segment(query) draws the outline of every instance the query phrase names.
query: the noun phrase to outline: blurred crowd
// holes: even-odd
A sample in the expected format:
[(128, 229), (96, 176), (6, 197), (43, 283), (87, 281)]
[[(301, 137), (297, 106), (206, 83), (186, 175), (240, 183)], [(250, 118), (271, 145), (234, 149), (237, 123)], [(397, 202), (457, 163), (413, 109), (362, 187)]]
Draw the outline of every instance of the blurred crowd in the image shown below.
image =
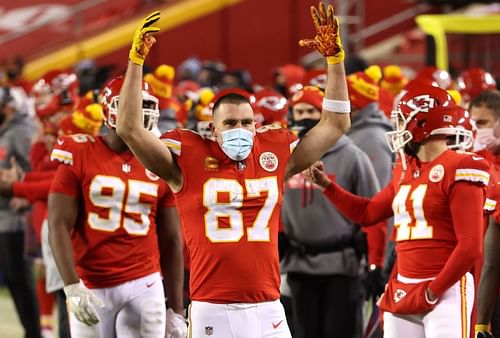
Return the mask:
[[(0, 259), (4, 280), (10, 290), (27, 337), (53, 337), (53, 309), (56, 301), (59, 309), (64, 308), (64, 294), (46, 278), (43, 258), (45, 254), (43, 230), (47, 215), (47, 197), (55, 166), (50, 160), (51, 149), (60, 135), (83, 134), (96, 135), (103, 132), (102, 86), (114, 71), (109, 67), (98, 67), (93, 60), (84, 60), (71, 70), (51, 70), (32, 83), (23, 79), (23, 59), (15, 58), (0, 64), (0, 229)], [(380, 295), (393, 263), (392, 225), (391, 220), (363, 230), (342, 216), (305, 177), (300, 174), (288, 181), (283, 204), (280, 249), (282, 281), (282, 296), (291, 329), (296, 337), (324, 337), (317, 327), (344, 337), (361, 337), (363, 332), (377, 329), (375, 300)], [(230, 69), (222, 62), (191, 57), (176, 67), (165, 64), (145, 69), (144, 80), (158, 99), (160, 114), (156, 134), (160, 135), (174, 128), (189, 128), (211, 139), (212, 104), (220, 95), (232, 91), (247, 97), (252, 104), (258, 126), (274, 125), (291, 129), (300, 138), (320, 120), (327, 72), (322, 64), (310, 69), (294, 64), (282, 65), (271, 70), (269, 83), (253, 83), (251, 74), (245, 69)], [(482, 68), (467, 68), (454, 78), (446, 71), (432, 66), (413, 71), (397, 65), (369, 65), (361, 59), (351, 59), (347, 65), (349, 97), (352, 107), (352, 128), (322, 159), (327, 172), (334, 173), (338, 184), (355, 194), (370, 197), (374, 195), (391, 180), (394, 157), (387, 144), (385, 133), (392, 130), (391, 114), (395, 103), (405, 89), (428, 85), (448, 90), (456, 102), (467, 109), (484, 91), (494, 91), (497, 87), (493, 76)], [(479, 151), (489, 147), (494, 140), (482, 111), (475, 117), (464, 111), (463, 128), (475, 137), (475, 143), (456, 143), (465, 150)], [(64, 311), (59, 312), (60, 337), (70, 333), (65, 331)], [(365, 310), (367, 301), (374, 313)]]

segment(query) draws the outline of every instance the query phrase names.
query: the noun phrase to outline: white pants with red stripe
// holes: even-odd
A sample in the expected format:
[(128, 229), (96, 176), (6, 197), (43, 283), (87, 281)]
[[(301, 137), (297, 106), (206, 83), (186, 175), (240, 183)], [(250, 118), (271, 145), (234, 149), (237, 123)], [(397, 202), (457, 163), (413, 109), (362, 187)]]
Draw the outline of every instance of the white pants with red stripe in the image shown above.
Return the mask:
[(190, 330), (189, 338), (291, 338), (290, 332), (286, 319), (284, 309), (279, 300), (274, 301), (257, 303), (245, 303), (217, 304), (205, 302), (193, 301), (190, 306), (189, 312)]
[[(434, 309), (426, 314), (420, 315), (397, 315), (386, 312), (384, 314), (384, 338), (468, 338), (470, 330), (470, 320), (474, 298), (474, 284), (472, 275), (469, 272), (442, 295)], [(398, 279), (406, 283), (414, 283), (424, 281), (422, 280), (411, 279), (398, 276)]]
[(164, 292), (160, 273), (157, 272), (147, 276), (127, 282), (113, 287), (96, 289), (90, 290), (105, 303), (106, 308), (102, 309), (96, 309), (100, 318), (99, 324), (89, 326), (77, 320), (74, 315), (70, 312), (70, 329), (72, 338), (112, 338), (116, 337), (125, 338), (165, 338), (166, 316), (166, 309)]

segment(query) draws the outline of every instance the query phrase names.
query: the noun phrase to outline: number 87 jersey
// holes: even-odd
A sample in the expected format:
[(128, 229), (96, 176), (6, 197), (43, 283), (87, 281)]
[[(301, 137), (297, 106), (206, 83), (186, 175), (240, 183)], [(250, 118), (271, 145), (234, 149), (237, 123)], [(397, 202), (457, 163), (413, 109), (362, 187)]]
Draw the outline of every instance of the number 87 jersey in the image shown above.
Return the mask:
[(173, 196), (165, 183), (142, 166), (129, 150), (119, 153), (108, 147), (103, 137), (79, 134), (58, 138), (51, 155), (51, 160), (61, 162), (51, 187), (51, 193), (60, 193), (73, 197), (79, 201), (78, 217), (71, 233), (71, 237), (78, 275), (89, 288), (99, 288), (110, 287), (160, 271), (156, 227), (156, 216), (158, 208), (174, 206)]
[(288, 130), (279, 128), (267, 130), (260, 129), (254, 137), (254, 145), (250, 154), (244, 161), (238, 162), (232, 160), (224, 154), (217, 142), (203, 138), (199, 134), (186, 130), (173, 130), (162, 137), (165, 144), (175, 156), (183, 175), (183, 184), (181, 190), (175, 195), (183, 226), (184, 236), (190, 256), (190, 285), (191, 299), (217, 303), (231, 303), (242, 302), (251, 303), (275, 300), (279, 298), (279, 262), (277, 246), (277, 237), (286, 166), (291, 152), (298, 140)]
[[(468, 182), (486, 188), (489, 180), (489, 167), (487, 162), (481, 157), (472, 154), (460, 153), (448, 150), (431, 162), (418, 164), (414, 157), (409, 161), (408, 168), (402, 180), (399, 166), (394, 171), (392, 184), (394, 195), (392, 205), (394, 216), (394, 238), (397, 242), (398, 262), (398, 273), (406, 277), (417, 278), (427, 278), (436, 276), (442, 269), (457, 244), (456, 221), (452, 217), (450, 206), (454, 184), (461, 182)], [(477, 227), (477, 232), (482, 231), (482, 224), (466, 224), (471, 227)], [(463, 208), (471, 207), (464, 202)]]

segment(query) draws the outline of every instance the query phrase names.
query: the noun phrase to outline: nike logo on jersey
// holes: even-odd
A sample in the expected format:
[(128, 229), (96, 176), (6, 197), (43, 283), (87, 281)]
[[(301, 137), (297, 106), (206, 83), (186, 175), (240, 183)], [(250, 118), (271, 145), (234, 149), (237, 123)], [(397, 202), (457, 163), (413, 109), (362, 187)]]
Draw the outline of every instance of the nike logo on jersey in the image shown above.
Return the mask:
[(272, 325), (274, 329), (278, 328), (283, 321), (283, 320), (278, 321), (280, 322), (274, 323), (273, 321)]
[(57, 143), (58, 145), (62, 145), (64, 142), (65, 141), (61, 139), (57, 139)]
[(157, 281), (154, 281), (150, 283), (146, 283), (147, 288), (149, 288), (153, 286), (156, 282)]
[(483, 160), (483, 158), (481, 157), (472, 156), (472, 159), (475, 160)]

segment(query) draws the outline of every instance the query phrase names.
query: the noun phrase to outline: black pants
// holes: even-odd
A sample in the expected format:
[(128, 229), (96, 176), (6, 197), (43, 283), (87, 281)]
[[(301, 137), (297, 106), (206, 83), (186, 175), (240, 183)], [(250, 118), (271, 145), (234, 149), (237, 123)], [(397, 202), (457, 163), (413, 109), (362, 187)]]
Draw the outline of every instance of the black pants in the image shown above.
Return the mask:
[(292, 294), (293, 313), (295, 334), (293, 338), (356, 338), (361, 337), (362, 329), (362, 315), (363, 293), (360, 279), (351, 277), (337, 275), (333, 276), (317, 276), (294, 273), (288, 273), (288, 281)]
[(58, 313), (58, 320), (59, 338), (70, 338), (70, 331), (68, 313), (66, 303), (66, 297), (62, 289), (55, 292), (56, 296)]
[(4, 270), (6, 282), (14, 302), (20, 321), (25, 329), (25, 338), (41, 338), (39, 310), (34, 287), (34, 283), (31, 269), (31, 265), (24, 257), (24, 234), (22, 233), (0, 233), (0, 269)]

